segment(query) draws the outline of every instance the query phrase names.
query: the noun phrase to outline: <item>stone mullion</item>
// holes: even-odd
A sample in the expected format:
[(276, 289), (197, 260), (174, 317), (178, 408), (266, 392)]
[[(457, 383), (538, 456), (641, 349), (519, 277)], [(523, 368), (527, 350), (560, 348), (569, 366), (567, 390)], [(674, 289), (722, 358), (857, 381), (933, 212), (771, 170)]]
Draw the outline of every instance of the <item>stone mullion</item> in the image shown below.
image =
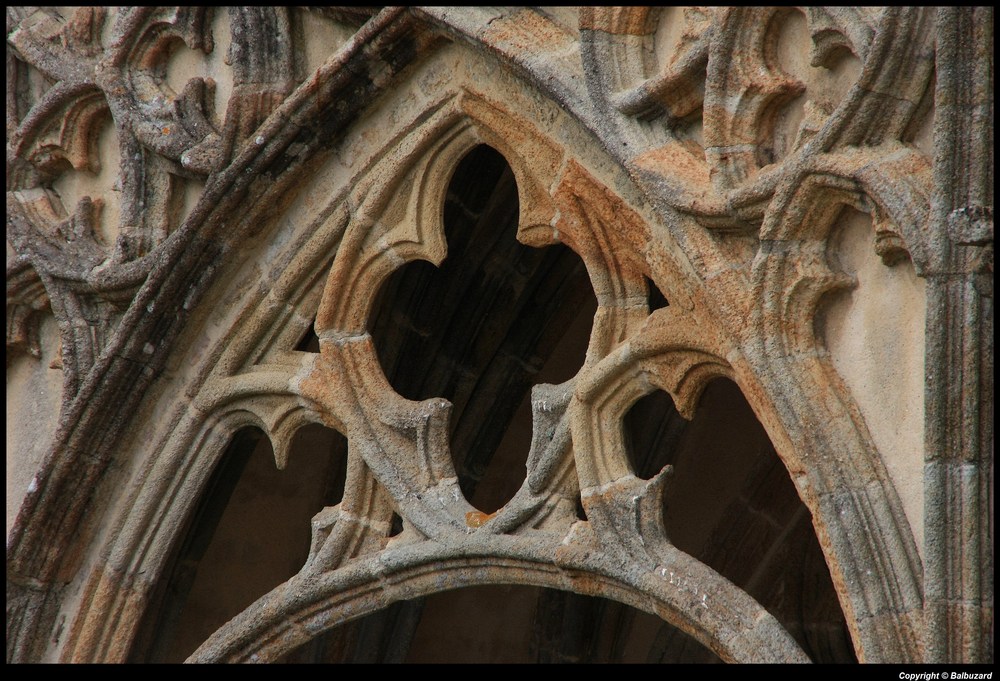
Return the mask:
[(926, 660), (938, 662), (980, 662), (992, 659), (992, 473), (992, 377), (987, 360), (992, 354), (992, 283), (984, 287), (982, 269), (992, 280), (992, 11), (988, 8), (949, 8), (940, 10), (937, 28), (938, 53), (937, 120), (935, 127), (935, 190), (929, 236), (933, 245), (927, 291), (925, 427), (925, 559)]
[(957, 662), (981, 661), (990, 658), (992, 609), (992, 551), (989, 516), (991, 507), (990, 462), (992, 437), (981, 437), (993, 429), (983, 422), (981, 399), (992, 403), (992, 380), (979, 364), (980, 348), (986, 343), (992, 345), (991, 330), (978, 310), (984, 302), (971, 286), (953, 282), (937, 285), (936, 295), (929, 295), (929, 303), (936, 299), (944, 303), (934, 316), (928, 315), (929, 348), (926, 363), (938, 369), (928, 375), (925, 484), (927, 565), (925, 575), (925, 591), (928, 620), (927, 656), (931, 660)]

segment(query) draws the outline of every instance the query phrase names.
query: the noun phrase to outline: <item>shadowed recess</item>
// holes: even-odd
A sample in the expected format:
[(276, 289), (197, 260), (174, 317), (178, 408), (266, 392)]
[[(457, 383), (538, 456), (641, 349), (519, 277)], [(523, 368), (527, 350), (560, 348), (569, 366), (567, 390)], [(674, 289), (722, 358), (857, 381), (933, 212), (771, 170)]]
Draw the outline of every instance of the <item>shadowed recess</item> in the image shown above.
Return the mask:
[(129, 659), (135, 662), (180, 662), (187, 658), (210, 634), (265, 593), (297, 573), (307, 558), (310, 541), (310, 519), (321, 509), (341, 501), (346, 477), (347, 440), (336, 431), (314, 424), (300, 428), (293, 440), (286, 470), (276, 469), (270, 442), (258, 428), (245, 428), (237, 432), (217, 465), (153, 595)]
[[(718, 378), (706, 387), (692, 422), (682, 419), (668, 393), (658, 390), (637, 401), (623, 419), (623, 433), (631, 467), (637, 476), (649, 479), (669, 463), (674, 469), (667, 488), (664, 518), (667, 536), (675, 546), (704, 562), (754, 597), (782, 624), (815, 662), (856, 662), (856, 657), (830, 574), (811, 523), (811, 518), (765, 431), (735, 383)], [(664, 632), (659, 649), (663, 660), (674, 659), (689, 644), (671, 632)]]
[(650, 313), (668, 306), (669, 304), (665, 296), (653, 281), (647, 277), (644, 277), (645, 283), (647, 287), (647, 305)]
[(574, 376), (584, 361), (596, 302), (582, 259), (565, 246), (531, 249), (516, 241), (519, 212), (517, 188), (512, 171), (500, 153), (483, 144), (470, 152), (457, 166), (449, 186), (442, 214), (449, 254), (439, 268), (423, 261), (412, 262), (396, 271), (382, 287), (368, 323), (383, 370), (396, 392), (411, 400), (446, 397), (454, 406), (451, 418), (451, 449), (457, 473), (464, 495), (481, 510), (491, 513), (509, 500), (523, 481), (531, 436), (530, 387), (538, 383), (560, 383)]
[(295, 351), (315, 353), (320, 353), (320, 346), (319, 339), (315, 331), (315, 320), (310, 325), (300, 340), (294, 348)]

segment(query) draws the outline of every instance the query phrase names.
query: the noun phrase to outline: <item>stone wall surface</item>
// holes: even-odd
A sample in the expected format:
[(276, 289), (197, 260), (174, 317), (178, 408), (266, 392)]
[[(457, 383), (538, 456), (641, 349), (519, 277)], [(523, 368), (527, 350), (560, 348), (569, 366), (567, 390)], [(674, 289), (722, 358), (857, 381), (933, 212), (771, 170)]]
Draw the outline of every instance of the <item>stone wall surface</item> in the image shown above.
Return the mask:
[[(428, 660), (445, 647), (418, 620), (445, 627), (446, 591), (469, 587), (447, 607), (500, 611), (504, 602), (536, 608), (534, 618), (498, 615), (483, 656), (519, 646), (541, 660), (587, 659), (587, 649), (657, 659), (733, 661), (993, 662), (993, 10), (989, 8), (141, 8), (7, 8), (7, 658), (9, 662), (234, 661), (319, 660)], [(597, 634), (552, 648), (552, 630), (587, 619), (576, 595), (605, 598)], [(608, 642), (634, 626), (630, 645)], [(184, 606), (200, 593), (217, 605)]]

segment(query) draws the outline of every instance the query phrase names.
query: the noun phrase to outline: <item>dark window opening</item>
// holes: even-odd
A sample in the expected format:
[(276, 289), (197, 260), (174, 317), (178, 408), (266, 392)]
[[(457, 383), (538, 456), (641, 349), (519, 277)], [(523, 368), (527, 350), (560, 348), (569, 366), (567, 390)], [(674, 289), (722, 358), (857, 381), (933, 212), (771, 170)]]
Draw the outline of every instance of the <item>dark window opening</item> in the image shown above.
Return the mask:
[(338, 503), (343, 494), (346, 471), (346, 439), (334, 430), (311, 424), (296, 432), (285, 471), (277, 470), (269, 440), (257, 428), (245, 428), (237, 432), (214, 470), (184, 535), (156, 588), (130, 655), (133, 662), (180, 662), (187, 658), (208, 636), (251, 603), (298, 572), (308, 556), (312, 517), (324, 507)]
[(623, 421), (623, 433), (626, 451), (631, 469), (636, 476), (648, 480), (655, 476), (665, 465), (674, 463), (674, 456), (677, 451), (677, 444), (688, 423), (677, 411), (669, 394), (659, 389), (638, 400), (626, 414)]
[(517, 188), (513, 173), (501, 154), (484, 144), (471, 151), (458, 165), (449, 186), (442, 216), (449, 254), (439, 268), (419, 260), (397, 270), (382, 287), (368, 323), (382, 367), (392, 387), (411, 401), (443, 396), (454, 405), (451, 421), (451, 449), (463, 494), (479, 509), (490, 513), (508, 502), (523, 481), (531, 436), (530, 388), (537, 383), (560, 383), (573, 377), (583, 363), (597, 301), (582, 260), (566, 246), (532, 249), (516, 241), (519, 212)]
[(667, 464), (675, 466), (666, 497), (664, 520), (667, 536), (674, 545), (713, 568), (756, 599), (777, 618), (815, 662), (856, 662), (856, 657), (843, 614), (808, 512), (764, 429), (734, 382), (718, 378), (706, 387), (692, 422), (680, 418), (668, 393), (656, 391), (638, 401), (624, 418), (623, 431), (630, 463), (637, 476), (649, 479)]

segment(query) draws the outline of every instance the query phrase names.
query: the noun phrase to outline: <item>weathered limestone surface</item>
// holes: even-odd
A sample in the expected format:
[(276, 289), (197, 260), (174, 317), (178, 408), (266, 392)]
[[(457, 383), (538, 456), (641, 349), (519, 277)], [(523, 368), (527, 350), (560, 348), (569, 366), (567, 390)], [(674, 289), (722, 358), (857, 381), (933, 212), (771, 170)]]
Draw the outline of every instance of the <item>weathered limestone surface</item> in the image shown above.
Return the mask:
[[(661, 617), (727, 662), (808, 662), (797, 638), (754, 596), (667, 537), (673, 498), (670, 465), (643, 476), (631, 460), (623, 422), (642, 397), (664, 390), (682, 419), (694, 418), (709, 383), (721, 377), (736, 384), (765, 431), (807, 514), (860, 662), (988, 662), (993, 660), (993, 10), (989, 8), (259, 8), (7, 8), (7, 661), (124, 661), (133, 656), (212, 477), (234, 435), (251, 425), (265, 434), (279, 468), (285, 467), (303, 429), (322, 425), (345, 436), (342, 500), (313, 517), (308, 558), (295, 576), (267, 592), (201, 643), (190, 661), (275, 661), (340, 625), (409, 600), (472, 585), (521, 584), (609, 598)], [(590, 330), (584, 359), (570, 380), (532, 388), (526, 475), (502, 506), (474, 507), (465, 465), (489, 466), (457, 419), (489, 423), (521, 376), (556, 375), (557, 340), (526, 341), (476, 389), (438, 368), (435, 377), (460, 384), (453, 398), (407, 399), (396, 390), (372, 324), (388, 280), (408, 262), (442, 263), (459, 251), (443, 225), (456, 166), (482, 144), (499, 151), (512, 173), (517, 241), (534, 249), (561, 244), (581, 259), (597, 304), (591, 321), (582, 295), (551, 291), (543, 314)], [(567, 258), (504, 269), (497, 287), (517, 276), (555, 290)], [(307, 352), (302, 339), (312, 329), (317, 345)]]

